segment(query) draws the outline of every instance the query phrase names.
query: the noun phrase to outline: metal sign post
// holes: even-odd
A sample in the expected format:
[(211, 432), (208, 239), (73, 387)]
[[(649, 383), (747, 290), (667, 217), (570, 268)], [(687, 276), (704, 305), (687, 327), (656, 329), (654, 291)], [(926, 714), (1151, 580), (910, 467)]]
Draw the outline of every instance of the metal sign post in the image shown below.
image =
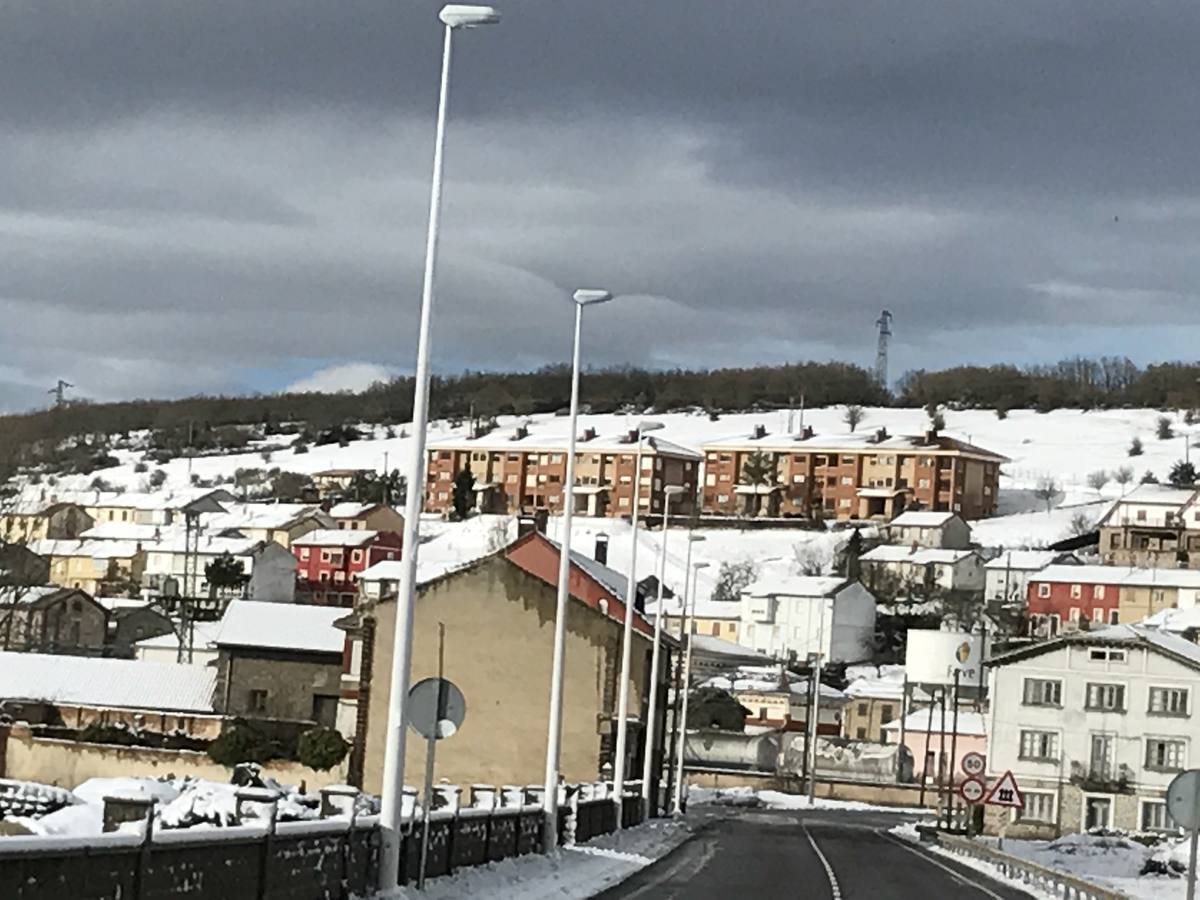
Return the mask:
[(424, 679), (413, 686), (409, 693), (408, 712), (409, 725), (426, 739), (426, 758), (422, 816), (423, 824), (417, 883), (418, 889), (423, 889), (427, 865), (436, 749), (437, 741), (454, 735), (465, 717), (465, 698), (456, 686), (444, 678), (444, 622), (439, 625), (438, 677)]
[(1176, 824), (1190, 831), (1190, 853), (1187, 892), (1187, 900), (1195, 900), (1196, 892), (1198, 839), (1200, 839), (1200, 770), (1192, 769), (1177, 775), (1167, 788), (1167, 808), (1169, 814)]

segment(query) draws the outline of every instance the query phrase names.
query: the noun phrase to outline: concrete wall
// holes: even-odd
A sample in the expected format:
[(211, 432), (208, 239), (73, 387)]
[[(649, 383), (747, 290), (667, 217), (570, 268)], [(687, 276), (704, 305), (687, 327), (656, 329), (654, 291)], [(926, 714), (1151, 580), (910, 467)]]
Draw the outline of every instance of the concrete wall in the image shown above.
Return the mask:
[[(554, 626), (555, 589), (498, 555), (423, 588), (415, 608), (412, 682), (437, 674), (438, 623), (445, 623), (445, 675), (464, 692), (467, 710), (461, 730), (438, 746), (436, 776), (456, 783), (539, 784), (543, 781)], [(622, 624), (572, 599), (567, 618), (561, 770), (568, 781), (595, 780), (600, 763), (601, 731), (609, 731), (608, 717), (615, 707)], [(395, 603), (389, 600), (375, 606), (378, 639), (374, 647), (363, 787), (370, 792), (380, 791), (389, 695)], [(635, 631), (629, 711), (632, 717), (640, 715), (650, 642)], [(407, 783), (419, 785), (425, 761), (424, 742), (409, 731), (405, 767)], [(630, 728), (630, 746), (635, 744), (639, 733)]]
[[(151, 777), (188, 775), (219, 782), (229, 782), (233, 770), (215, 763), (204, 752), (135, 748), (34, 737), (26, 725), (7, 726), (6, 753), (0, 754), (5, 763), (0, 777), (30, 781), (72, 788), (90, 778), (132, 776)], [(285, 784), (298, 785), (303, 781), (310, 790), (345, 781), (344, 764), (326, 772), (320, 772), (292, 762), (279, 761), (263, 766), (263, 772)], [(0, 736), (6, 728), (0, 725)]]

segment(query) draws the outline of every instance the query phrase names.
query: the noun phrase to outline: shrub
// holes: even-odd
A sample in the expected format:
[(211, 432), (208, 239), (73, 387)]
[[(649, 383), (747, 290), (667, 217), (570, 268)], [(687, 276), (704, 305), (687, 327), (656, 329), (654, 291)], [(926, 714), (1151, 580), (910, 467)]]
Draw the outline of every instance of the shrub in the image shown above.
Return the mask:
[(243, 762), (254, 762), (261, 763), (284, 756), (282, 745), (251, 724), (244, 722), (237, 722), (210, 744), (207, 750), (209, 757), (218, 764), (231, 767)]
[(319, 726), (300, 735), (297, 746), (297, 757), (302, 764), (318, 771), (325, 771), (331, 769), (342, 761), (349, 751), (349, 745), (336, 730)]
[(167, 481), (167, 473), (162, 469), (157, 469), (150, 474), (149, 481), (151, 487), (156, 488), (160, 487)]
[(1131, 457), (1139, 456), (1143, 454), (1144, 450), (1141, 440), (1135, 436), (1132, 440), (1127, 454)]
[(1166, 416), (1161, 416), (1157, 419), (1156, 428), (1156, 433), (1159, 440), (1168, 440), (1174, 438), (1174, 433), (1171, 419)]
[(134, 465), (134, 473), (144, 473), (148, 471), (148, 465), (144, 461), (140, 461)]
[(1099, 491), (1108, 483), (1110, 477), (1107, 471), (1103, 470), (1097, 470), (1090, 473), (1087, 477), (1087, 483), (1090, 488)]

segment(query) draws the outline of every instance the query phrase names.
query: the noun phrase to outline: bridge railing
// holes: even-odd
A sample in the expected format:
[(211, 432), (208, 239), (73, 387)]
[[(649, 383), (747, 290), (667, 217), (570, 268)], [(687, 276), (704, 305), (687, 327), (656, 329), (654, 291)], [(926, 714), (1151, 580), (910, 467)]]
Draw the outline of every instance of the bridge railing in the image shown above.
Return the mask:
[(1058, 895), (1069, 900), (1128, 900), (1127, 895), (1115, 890), (1103, 887), (1074, 876), (1012, 855), (973, 840), (952, 835), (938, 834), (937, 841), (942, 848), (952, 853), (982, 861), (997, 867), (1004, 875)]

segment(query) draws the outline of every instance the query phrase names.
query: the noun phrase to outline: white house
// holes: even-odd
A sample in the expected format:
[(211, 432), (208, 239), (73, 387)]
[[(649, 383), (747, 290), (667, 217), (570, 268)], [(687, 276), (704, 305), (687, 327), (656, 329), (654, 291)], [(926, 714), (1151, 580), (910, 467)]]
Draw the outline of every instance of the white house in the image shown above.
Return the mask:
[[(169, 579), (173, 579), (178, 591), (187, 596), (207, 596), (209, 588), (204, 569), (216, 559), (226, 553), (241, 563), (248, 579), (244, 593), (247, 599), (269, 602), (295, 602), (296, 561), (292, 553), (278, 543), (243, 537), (222, 537), (207, 533), (193, 539), (194, 561), (189, 562), (186, 535), (173, 532), (169, 538), (145, 544), (146, 560), (142, 584), (151, 591), (163, 591)], [(185, 566), (194, 566), (187, 575), (185, 585)]]
[(1074, 565), (1080, 562), (1072, 553), (1049, 550), (1009, 550), (985, 564), (985, 585), (984, 594), (985, 600), (1025, 604), (1030, 577), (1051, 565)]
[(812, 653), (822, 653), (826, 662), (857, 662), (870, 658), (873, 650), (876, 610), (876, 598), (860, 583), (837, 577), (803, 576), (787, 576), (760, 580), (744, 590), (741, 597), (740, 643), (773, 657), (805, 659)]
[(968, 549), (971, 544), (971, 527), (957, 513), (946, 511), (927, 511), (915, 510), (901, 513), (886, 526), (887, 539), (890, 543), (929, 548)]
[(901, 589), (924, 590), (939, 589), (947, 591), (982, 592), (985, 584), (984, 562), (976, 551), (960, 549), (926, 548), (890, 544), (876, 547), (862, 556), (860, 562), (865, 583), (873, 589)]
[[(1200, 648), (1177, 635), (1139, 625), (1121, 625), (1064, 635), (1000, 655), (992, 660), (988, 771), (991, 779), (1012, 770), (1026, 803), (1008, 833), (1014, 836), (1049, 836), (1101, 827), (1135, 830), (1169, 830), (1164, 794), (1174, 775), (1197, 764), (1196, 742), (1200, 740), (1193, 691), (1200, 682)], [(997, 832), (1006, 814), (989, 807), (988, 830)]]

